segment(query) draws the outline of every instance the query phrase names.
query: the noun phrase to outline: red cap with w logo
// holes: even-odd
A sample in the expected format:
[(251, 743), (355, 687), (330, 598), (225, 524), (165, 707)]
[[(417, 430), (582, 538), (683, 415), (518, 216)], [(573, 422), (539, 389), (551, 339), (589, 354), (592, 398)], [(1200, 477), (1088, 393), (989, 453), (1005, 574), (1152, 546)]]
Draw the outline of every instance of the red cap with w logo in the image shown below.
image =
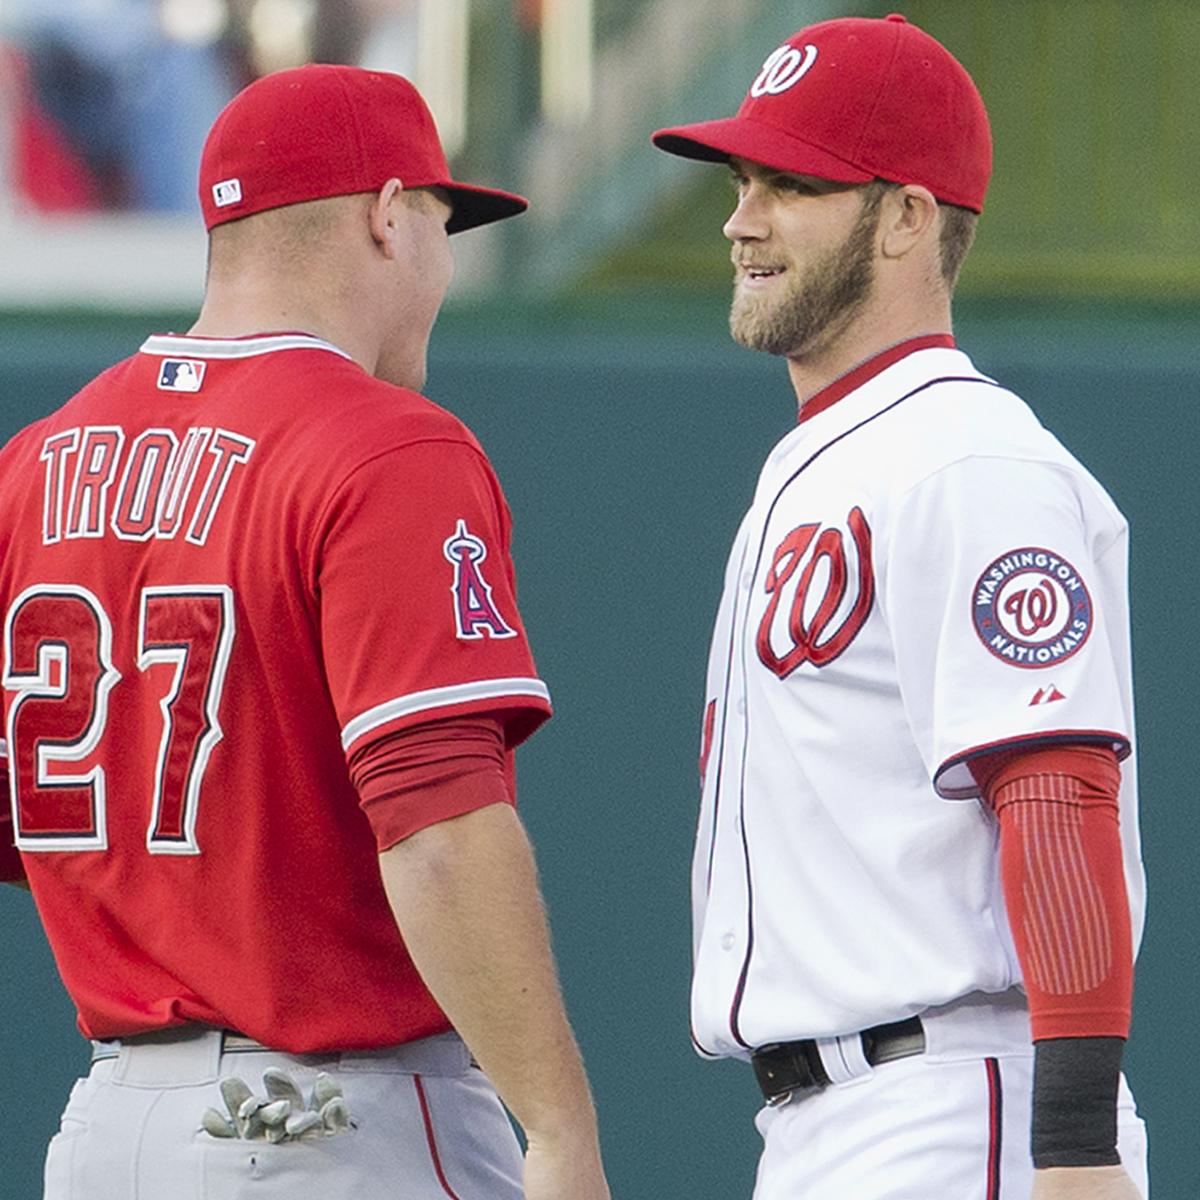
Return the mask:
[(688, 158), (720, 162), (734, 156), (783, 171), (850, 183), (865, 183), (875, 178), (926, 186), (938, 200), (981, 212), (992, 163), (991, 137), (985, 106), (969, 74), (939, 42), (895, 13), (885, 19), (845, 18), (820, 23), (797, 32), (767, 58), (735, 117), (663, 129), (652, 136), (660, 149)]

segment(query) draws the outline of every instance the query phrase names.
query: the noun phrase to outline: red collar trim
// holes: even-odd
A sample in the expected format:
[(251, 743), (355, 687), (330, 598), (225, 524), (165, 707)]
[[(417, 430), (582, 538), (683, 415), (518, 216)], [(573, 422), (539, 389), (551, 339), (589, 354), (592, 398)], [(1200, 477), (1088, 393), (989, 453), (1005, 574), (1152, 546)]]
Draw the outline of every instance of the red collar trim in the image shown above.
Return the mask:
[(880, 352), (852, 369), (816, 393), (802, 404), (797, 423), (803, 423), (829, 408), (887, 368), (916, 351), (931, 348), (956, 348), (955, 340), (951, 334), (929, 334), (908, 339)]

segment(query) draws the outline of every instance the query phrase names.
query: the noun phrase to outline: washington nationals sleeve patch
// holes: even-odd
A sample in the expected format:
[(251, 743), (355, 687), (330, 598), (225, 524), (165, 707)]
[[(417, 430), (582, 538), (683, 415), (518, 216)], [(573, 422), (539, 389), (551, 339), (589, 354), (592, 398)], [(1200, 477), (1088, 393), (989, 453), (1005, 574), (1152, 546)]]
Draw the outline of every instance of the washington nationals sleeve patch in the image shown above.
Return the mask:
[(451, 589), (457, 638), (465, 640), (478, 640), (484, 637), (510, 638), (518, 635), (502, 617), (492, 599), (492, 589), (484, 577), (481, 567), (488, 554), (485, 542), (469, 530), (464, 519), (458, 518), (454, 533), (443, 543), (443, 553), (455, 570)]
[(972, 600), (972, 616), (976, 632), (988, 652), (1013, 666), (1033, 669), (1049, 667), (1065, 661), (1080, 650), (1089, 637), (1095, 620), (1090, 593), (1080, 574), (1066, 559), (1043, 548), (1029, 547), (1012, 550), (988, 564), (975, 585)]

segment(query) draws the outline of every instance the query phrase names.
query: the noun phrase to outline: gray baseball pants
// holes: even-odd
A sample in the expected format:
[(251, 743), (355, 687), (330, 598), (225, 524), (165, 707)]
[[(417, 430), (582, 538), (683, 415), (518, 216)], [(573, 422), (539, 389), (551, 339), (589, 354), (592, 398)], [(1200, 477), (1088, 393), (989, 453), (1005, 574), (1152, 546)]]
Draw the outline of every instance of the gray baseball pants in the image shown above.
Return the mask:
[[(383, 1050), (297, 1056), (269, 1050), (235, 1036), (194, 1028), (127, 1043), (94, 1042), (96, 1058), (89, 1075), (76, 1083), (45, 1161), (45, 1200), (382, 1200), (521, 1200), (522, 1155), (514, 1131), (495, 1092), (457, 1036), (446, 1034)], [(216, 1138), (200, 1127), (206, 1107), (225, 1111), (218, 1080), (237, 1075), (258, 1095), (265, 1094), (261, 1075), (269, 1066), (286, 1070), (307, 1097), (319, 1071), (328, 1072), (343, 1090), (353, 1125), (348, 1131), (280, 1142)]]

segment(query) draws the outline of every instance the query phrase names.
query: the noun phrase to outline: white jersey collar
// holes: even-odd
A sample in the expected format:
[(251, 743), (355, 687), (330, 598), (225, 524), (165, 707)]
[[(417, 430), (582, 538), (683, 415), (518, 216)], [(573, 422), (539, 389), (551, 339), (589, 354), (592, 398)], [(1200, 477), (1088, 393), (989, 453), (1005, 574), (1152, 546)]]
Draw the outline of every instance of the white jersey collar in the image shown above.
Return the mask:
[(149, 336), (140, 348), (140, 352), (152, 355), (182, 356), (204, 359), (240, 359), (284, 350), (309, 349), (328, 351), (351, 361), (350, 355), (333, 344), (311, 335), (299, 332), (283, 332), (231, 338), (216, 338), (192, 335), (162, 334)]

